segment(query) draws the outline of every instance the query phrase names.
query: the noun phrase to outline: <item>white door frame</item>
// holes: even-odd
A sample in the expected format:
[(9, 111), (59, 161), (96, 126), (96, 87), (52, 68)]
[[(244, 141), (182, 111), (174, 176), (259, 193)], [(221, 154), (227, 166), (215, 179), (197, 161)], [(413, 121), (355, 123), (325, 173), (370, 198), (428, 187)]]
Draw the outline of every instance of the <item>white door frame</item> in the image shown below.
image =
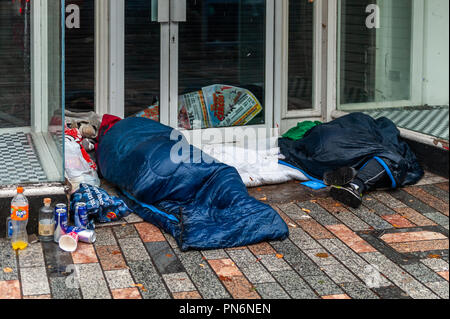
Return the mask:
[(313, 50), (313, 104), (311, 109), (290, 111), (288, 109), (288, 90), (289, 52), (289, 0), (282, 0), (276, 2), (276, 29), (275, 34), (279, 35), (275, 40), (275, 94), (276, 116), (275, 121), (277, 125), (281, 125), (281, 120), (303, 118), (322, 117), (322, 73), (323, 69), (322, 56), (324, 32), (323, 26), (323, 10), (326, 5), (323, 0), (314, 1), (314, 32), (313, 37), (314, 41)]

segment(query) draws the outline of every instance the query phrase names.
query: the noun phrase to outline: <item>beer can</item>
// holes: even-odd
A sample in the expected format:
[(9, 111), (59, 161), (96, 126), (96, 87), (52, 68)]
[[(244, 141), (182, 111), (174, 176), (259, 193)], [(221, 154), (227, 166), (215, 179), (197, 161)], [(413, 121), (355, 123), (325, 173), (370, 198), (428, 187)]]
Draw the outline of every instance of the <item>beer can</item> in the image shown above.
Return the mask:
[(86, 203), (82, 202), (80, 202), (75, 205), (75, 213), (74, 218), (75, 222), (75, 226), (79, 228), (87, 228), (89, 223), (89, 222)]
[(71, 226), (69, 226), (66, 230), (67, 233), (75, 232), (74, 233), (78, 234), (79, 240), (79, 241), (84, 243), (93, 244), (96, 240), (96, 234), (94, 230), (88, 230), (88, 229)]
[(57, 209), (55, 213), (55, 224), (54, 241), (59, 244), (60, 237), (66, 233), (68, 226), (68, 219), (67, 210), (63, 209)]

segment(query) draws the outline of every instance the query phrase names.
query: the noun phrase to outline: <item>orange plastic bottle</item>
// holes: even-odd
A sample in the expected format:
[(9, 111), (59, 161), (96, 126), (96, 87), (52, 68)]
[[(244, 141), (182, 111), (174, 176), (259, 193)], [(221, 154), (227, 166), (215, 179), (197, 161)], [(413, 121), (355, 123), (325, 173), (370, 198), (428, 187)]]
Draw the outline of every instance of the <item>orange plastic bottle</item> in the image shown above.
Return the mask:
[(11, 212), (12, 234), (11, 241), (13, 250), (22, 250), (28, 247), (28, 236), (26, 228), (28, 223), (29, 213), (29, 204), (27, 199), (23, 193), (24, 191), (23, 187), (17, 187), (17, 193), (11, 203)]

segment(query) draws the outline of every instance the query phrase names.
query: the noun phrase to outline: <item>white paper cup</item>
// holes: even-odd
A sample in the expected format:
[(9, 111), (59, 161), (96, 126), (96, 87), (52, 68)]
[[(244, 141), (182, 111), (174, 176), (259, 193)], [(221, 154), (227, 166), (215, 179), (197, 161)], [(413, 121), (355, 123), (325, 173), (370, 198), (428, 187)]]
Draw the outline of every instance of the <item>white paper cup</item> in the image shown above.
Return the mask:
[(76, 232), (72, 232), (61, 236), (61, 237), (59, 241), (59, 247), (63, 250), (67, 252), (73, 252), (77, 249), (78, 239), (79, 241), (79, 236)]

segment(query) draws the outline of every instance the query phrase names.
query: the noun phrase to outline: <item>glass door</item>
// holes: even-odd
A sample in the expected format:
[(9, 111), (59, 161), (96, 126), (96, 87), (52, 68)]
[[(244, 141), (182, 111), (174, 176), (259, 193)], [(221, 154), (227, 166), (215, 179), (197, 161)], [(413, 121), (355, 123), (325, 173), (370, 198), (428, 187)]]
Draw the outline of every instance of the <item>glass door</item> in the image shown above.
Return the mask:
[(170, 44), (171, 65), (170, 84), (170, 122), (172, 126), (185, 131), (204, 129), (238, 127), (271, 128), (273, 124), (272, 95), (273, 55), (269, 50), (273, 50), (273, 36), (274, 2), (263, 0), (171, 0)]
[(158, 11), (157, 2), (145, 0), (125, 0), (125, 107), (125, 117), (136, 115), (147, 117), (160, 122), (160, 105), (161, 51), (161, 27), (157, 15)]

